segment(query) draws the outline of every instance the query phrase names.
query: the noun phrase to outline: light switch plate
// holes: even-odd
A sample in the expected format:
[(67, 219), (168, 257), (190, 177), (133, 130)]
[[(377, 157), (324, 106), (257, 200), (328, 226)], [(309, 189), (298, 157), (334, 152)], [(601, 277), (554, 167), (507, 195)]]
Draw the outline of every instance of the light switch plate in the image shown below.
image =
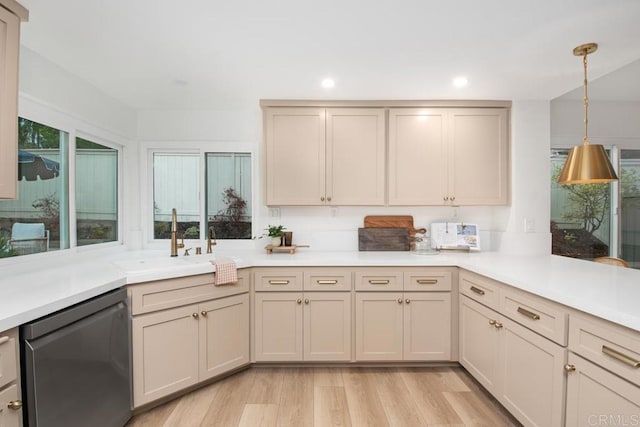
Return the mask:
[(524, 232), (527, 233), (535, 233), (535, 220), (534, 218), (527, 217), (524, 221)]

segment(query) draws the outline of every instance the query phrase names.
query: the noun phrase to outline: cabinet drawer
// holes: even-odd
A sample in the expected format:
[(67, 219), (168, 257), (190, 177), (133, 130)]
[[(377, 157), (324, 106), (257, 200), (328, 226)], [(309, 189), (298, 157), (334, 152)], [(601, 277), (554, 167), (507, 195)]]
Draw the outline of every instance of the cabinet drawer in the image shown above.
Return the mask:
[(497, 310), (499, 306), (499, 283), (479, 275), (467, 271), (461, 270), (459, 276), (459, 289), (461, 293), (487, 306)]
[(567, 324), (568, 314), (562, 307), (532, 295), (510, 288), (504, 288), (501, 293), (501, 313), (506, 316), (549, 339), (563, 346), (567, 346)]
[(17, 427), (22, 426), (22, 410), (15, 410), (8, 407), (10, 402), (15, 401), (20, 401), (20, 397), (18, 393), (18, 387), (14, 384), (3, 390), (0, 390), (0, 426), (5, 427)]
[(452, 273), (453, 272), (441, 269), (430, 268), (428, 269), (424, 269), (405, 271), (404, 274), (404, 291), (449, 291), (452, 287)]
[(355, 285), (356, 291), (403, 291), (403, 272), (398, 270), (378, 269), (368, 269), (370, 270), (358, 271), (355, 272)]
[(17, 351), (17, 329), (13, 329), (9, 331), (0, 333), (0, 388), (17, 379), (17, 361), (16, 357)]
[(314, 268), (305, 270), (304, 275), (304, 290), (335, 291), (350, 291), (352, 288), (352, 277), (351, 270), (344, 269), (324, 268)]
[(294, 291), (303, 289), (303, 271), (300, 269), (263, 269), (263, 270), (254, 270), (254, 285), (256, 291)]
[(571, 313), (569, 324), (569, 346), (570, 350), (635, 384), (640, 386), (640, 334), (603, 320)]
[(236, 283), (218, 286), (213, 285), (214, 274), (205, 274), (138, 284), (129, 286), (128, 291), (130, 299), (132, 315), (151, 312), (199, 302), (249, 291), (249, 275), (247, 271), (238, 270), (238, 279)]

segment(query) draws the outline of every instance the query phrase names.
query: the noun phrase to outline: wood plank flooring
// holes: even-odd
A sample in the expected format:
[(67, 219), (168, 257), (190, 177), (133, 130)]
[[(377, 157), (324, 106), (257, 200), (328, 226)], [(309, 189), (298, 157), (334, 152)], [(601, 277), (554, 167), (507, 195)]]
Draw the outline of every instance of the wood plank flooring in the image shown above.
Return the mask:
[(421, 426), (475, 426), (499, 427), (521, 426), (463, 369), (458, 367), (434, 368), (308, 368), (254, 367), (213, 384), (209, 385), (136, 416), (128, 423), (126, 427), (169, 427), (214, 426), (234, 427), (281, 426), (400, 426), (414, 427)]

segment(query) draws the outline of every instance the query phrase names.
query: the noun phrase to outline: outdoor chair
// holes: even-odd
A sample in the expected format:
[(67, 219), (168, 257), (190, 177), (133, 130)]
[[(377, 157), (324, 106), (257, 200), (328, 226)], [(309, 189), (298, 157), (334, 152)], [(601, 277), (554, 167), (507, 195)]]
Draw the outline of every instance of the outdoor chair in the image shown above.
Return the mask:
[(18, 255), (23, 255), (48, 251), (49, 247), (49, 230), (45, 230), (44, 223), (14, 223), (12, 227), (11, 238), (8, 242)]

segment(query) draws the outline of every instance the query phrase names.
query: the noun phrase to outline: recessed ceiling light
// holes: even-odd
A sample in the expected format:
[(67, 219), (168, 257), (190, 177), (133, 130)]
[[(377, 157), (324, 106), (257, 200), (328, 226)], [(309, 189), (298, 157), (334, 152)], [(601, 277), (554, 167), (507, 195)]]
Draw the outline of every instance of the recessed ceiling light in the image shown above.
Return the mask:
[(321, 85), (323, 88), (328, 89), (333, 88), (335, 85), (335, 81), (331, 78), (326, 78), (322, 80)]
[(466, 77), (462, 76), (458, 76), (453, 79), (453, 86), (460, 88), (465, 86), (468, 84), (468, 80)]

